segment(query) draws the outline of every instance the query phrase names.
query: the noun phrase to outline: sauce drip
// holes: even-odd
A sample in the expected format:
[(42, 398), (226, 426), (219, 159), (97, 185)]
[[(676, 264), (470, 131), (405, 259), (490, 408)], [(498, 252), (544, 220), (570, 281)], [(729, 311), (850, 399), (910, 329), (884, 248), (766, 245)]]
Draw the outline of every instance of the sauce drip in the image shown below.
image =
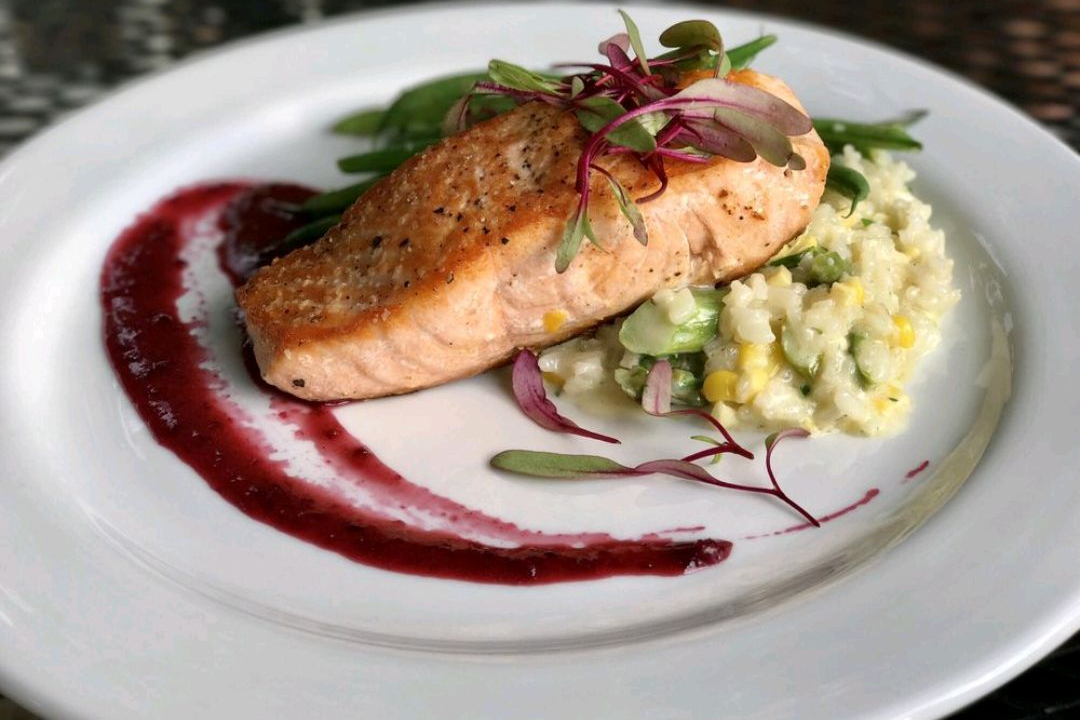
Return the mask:
[(908, 471), (905, 475), (903, 482), (910, 481), (926, 470), (929, 465), (929, 460), (924, 460), (917, 466)]
[[(100, 276), (106, 350), (122, 387), (158, 442), (199, 473), (212, 489), (246, 515), (298, 538), (364, 564), (392, 571), (486, 583), (537, 584), (639, 574), (672, 576), (719, 563), (729, 556), (732, 543), (717, 539), (678, 541), (656, 534), (633, 540), (617, 539), (602, 533), (547, 534), (524, 529), (443, 498), (393, 472), (338, 422), (329, 406), (305, 403), (261, 385), (273, 398), (270, 404), (278, 419), (291, 426), (295, 437), (312, 442), (320, 456), (342, 481), (360, 487), (383, 504), (383, 509), (356, 506), (331, 488), (317, 487), (295, 476), (285, 461), (273, 459), (274, 448), (263, 433), (248, 424), (248, 413), (223, 393), (224, 379), (206, 367), (213, 353), (195, 337), (201, 321), (184, 321), (176, 304), (187, 292), (183, 254), (202, 224), (215, 218), (224, 240), (216, 251), (221, 270), (235, 286), (274, 250), (270, 243), (278, 241), (299, 223), (286, 208), (313, 194), (302, 186), (221, 183), (193, 187), (176, 193), (144, 214), (113, 243)], [(432, 530), (385, 510), (392, 507), (415, 510), (417, 515), (437, 518), (442, 523)], [(496, 545), (476, 537), (495, 539)]]

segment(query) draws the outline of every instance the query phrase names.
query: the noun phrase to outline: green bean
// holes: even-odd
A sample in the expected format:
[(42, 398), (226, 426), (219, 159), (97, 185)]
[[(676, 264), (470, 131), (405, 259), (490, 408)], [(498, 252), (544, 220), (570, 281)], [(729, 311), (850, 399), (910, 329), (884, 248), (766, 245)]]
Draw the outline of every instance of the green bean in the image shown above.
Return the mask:
[(385, 176), (380, 176), (342, 188), (325, 192), (310, 198), (301, 205), (299, 209), (303, 212), (315, 217), (319, 217), (342, 212), (354, 203), (359, 196)]
[(437, 141), (437, 138), (428, 137), (421, 140), (410, 141), (339, 159), (338, 166), (343, 172), (352, 173), (372, 172), (383, 173), (390, 172), (406, 160)]
[(826, 187), (837, 192), (852, 201), (847, 217), (853, 214), (858, 203), (868, 197), (870, 189), (867, 180), (860, 172), (840, 164), (834, 163), (829, 168), (826, 179)]
[(771, 260), (767, 265), (771, 267), (783, 266), (789, 269), (794, 269), (799, 266), (803, 258), (817, 250), (817, 247), (812, 247), (795, 253)]
[(471, 89), (476, 82), (488, 80), (487, 72), (472, 72), (441, 78), (421, 84), (402, 93), (386, 110), (379, 128), (381, 132), (401, 137), (414, 136), (418, 131), (426, 133), (432, 129), (438, 131), (445, 117), (454, 104)]
[(276, 254), (282, 254), (298, 248), (320, 238), (331, 228), (340, 222), (341, 216), (336, 214), (317, 219), (290, 232), (275, 250)]
[(904, 129), (923, 117), (926, 112), (916, 112), (898, 119), (877, 123), (857, 123), (839, 119), (819, 118), (813, 121), (814, 127), (831, 153), (836, 154), (842, 152), (845, 145), (851, 145), (864, 155), (873, 149), (902, 150), (920, 150), (923, 146)]
[(810, 264), (808, 286), (815, 286), (825, 284), (831, 284), (837, 281), (846, 273), (850, 272), (850, 264), (841, 256), (835, 252), (826, 252), (813, 258)]
[(384, 119), (385, 111), (380, 108), (361, 111), (341, 119), (332, 126), (332, 132), (345, 135), (364, 136), (373, 136), (378, 133)]

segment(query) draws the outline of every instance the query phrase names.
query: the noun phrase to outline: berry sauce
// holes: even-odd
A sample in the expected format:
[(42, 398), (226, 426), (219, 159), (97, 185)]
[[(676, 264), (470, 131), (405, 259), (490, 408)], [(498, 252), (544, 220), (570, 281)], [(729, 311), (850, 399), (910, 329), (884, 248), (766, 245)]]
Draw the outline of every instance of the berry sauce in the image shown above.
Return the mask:
[[(187, 293), (185, 252), (210, 222), (220, 239), (216, 252), (220, 271), (235, 286), (274, 254), (274, 245), (299, 224), (290, 207), (312, 195), (310, 190), (294, 185), (227, 182), (182, 189), (141, 216), (112, 244), (100, 278), (106, 350), (123, 389), (157, 441), (198, 473), (212, 489), (244, 514), (290, 535), (363, 564), (397, 572), (477, 582), (525, 585), (594, 579), (618, 575), (678, 575), (722, 562), (731, 553), (732, 543), (717, 539), (676, 540), (658, 533), (633, 540), (617, 539), (602, 533), (550, 534), (527, 530), (435, 494), (392, 470), (338, 422), (331, 406), (306, 403), (264, 385), (256, 376), (225, 379), (213, 369), (213, 350), (196, 337), (205, 320), (185, 320), (177, 304)], [(223, 391), (227, 384), (255, 384), (268, 395), (275, 420), (288, 426), (296, 439), (310, 442), (340, 482), (363, 490), (374, 501), (361, 507), (333, 488), (306, 483), (286, 461), (275, 458), (275, 447), (250, 420), (252, 414)], [(436, 518), (435, 526), (408, 518)]]

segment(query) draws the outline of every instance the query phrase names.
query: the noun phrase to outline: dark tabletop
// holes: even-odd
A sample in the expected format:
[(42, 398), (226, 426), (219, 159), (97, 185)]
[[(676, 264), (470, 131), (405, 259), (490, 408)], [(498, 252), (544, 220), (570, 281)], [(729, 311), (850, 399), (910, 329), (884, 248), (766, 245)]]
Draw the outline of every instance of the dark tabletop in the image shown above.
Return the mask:
[[(365, 8), (403, 4), (399, 2), (348, 0), (0, 0), (0, 156), (58, 116), (91, 101), (110, 87), (139, 74), (166, 66), (188, 54), (257, 32)], [(1080, 149), (1080, 0), (818, 0), (733, 0), (705, 4), (734, 7), (808, 20), (885, 43), (954, 70), (1022, 109), (1075, 149)], [(953, 717), (957, 720), (1025, 720), (1080, 717), (1080, 634), (1021, 677)], [(0, 720), (34, 718), (0, 698)]]

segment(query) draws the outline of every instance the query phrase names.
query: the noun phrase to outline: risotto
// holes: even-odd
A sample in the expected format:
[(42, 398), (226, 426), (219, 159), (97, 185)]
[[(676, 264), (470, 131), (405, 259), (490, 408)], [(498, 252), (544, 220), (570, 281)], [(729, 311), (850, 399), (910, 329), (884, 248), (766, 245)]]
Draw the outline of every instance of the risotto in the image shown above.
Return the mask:
[(891, 434), (903, 428), (912, 405), (904, 386), (920, 358), (940, 343), (940, 318), (960, 297), (952, 282), (953, 263), (945, 254), (945, 235), (930, 225), (931, 207), (911, 194), (912, 169), (885, 152), (875, 151), (871, 161), (849, 147), (833, 160), (860, 171), (869, 182), (870, 194), (851, 212), (850, 200), (828, 191), (807, 228), (763, 268), (720, 289), (700, 288), (662, 291), (625, 319), (600, 327), (593, 336), (578, 338), (544, 351), (539, 361), (547, 379), (572, 399), (610, 390), (613, 385), (638, 398), (650, 367), (661, 356), (673, 364), (673, 399), (688, 405), (710, 406), (714, 415), (728, 427), (769, 430), (798, 426), (815, 433), (837, 431), (872, 436)]

